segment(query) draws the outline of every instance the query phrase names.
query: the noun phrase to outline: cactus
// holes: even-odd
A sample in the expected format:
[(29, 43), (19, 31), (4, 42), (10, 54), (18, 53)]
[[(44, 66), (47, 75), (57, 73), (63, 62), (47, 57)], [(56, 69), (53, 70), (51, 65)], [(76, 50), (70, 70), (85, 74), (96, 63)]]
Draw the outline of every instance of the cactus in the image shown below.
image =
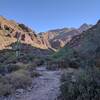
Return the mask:
[(17, 33), (17, 37), (16, 46), (16, 57), (19, 57), (20, 55), (20, 33)]

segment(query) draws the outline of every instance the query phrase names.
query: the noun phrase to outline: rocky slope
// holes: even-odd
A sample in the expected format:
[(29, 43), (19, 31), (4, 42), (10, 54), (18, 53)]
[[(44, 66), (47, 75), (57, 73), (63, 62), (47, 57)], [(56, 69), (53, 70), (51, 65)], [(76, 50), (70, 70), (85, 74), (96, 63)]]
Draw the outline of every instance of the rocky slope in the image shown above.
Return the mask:
[[(68, 74), (67, 71), (69, 69), (66, 69), (66, 71), (62, 76), (62, 84), (60, 89), (61, 91), (61, 99), (59, 100), (88, 100), (92, 99), (95, 100), (99, 100), (100, 98), (100, 91), (97, 90), (100, 90), (100, 55), (100, 21), (98, 21), (96, 25), (93, 26), (93, 27), (79, 35), (72, 38), (72, 40), (62, 49), (56, 54), (55, 58), (59, 60), (57, 61), (59, 62), (63, 61), (65, 62), (65, 66), (68, 67), (76, 68), (76, 73), (75, 71), (71, 73)], [(62, 67), (64, 63), (60, 65)], [(59, 57), (61, 59), (58, 59)]]
[(100, 33), (99, 35), (100, 31), (100, 20), (99, 20), (96, 25), (95, 25), (91, 28), (85, 32), (82, 32), (84, 33), (78, 36), (74, 37), (68, 45), (81, 55), (81, 56), (87, 61), (89, 62), (87, 63), (92, 65), (93, 63), (97, 65), (95, 66), (99, 66), (99, 63), (100, 59), (99, 61), (100, 57)]
[(56, 50), (61, 48), (65, 46), (64, 45), (68, 43), (72, 38), (72, 37), (80, 34), (84, 31), (85, 31), (91, 27), (91, 25), (85, 24), (84, 24), (79, 28), (78, 29), (72, 28), (66, 28), (58, 29), (50, 30), (46, 32), (38, 33), (38, 34), (34, 31), (23, 24), (16, 23), (16, 22), (12, 20), (8, 20), (1, 16), (0, 17), (0, 49), (11, 48), (10, 46), (9, 48), (9, 45), (17, 41), (18, 36), (22, 44), (23, 43), (29, 44), (37, 48), (43, 49), (47, 49), (52, 48), (50, 49)]
[(60, 29), (50, 30), (48, 32), (40, 33), (40, 35), (48, 40), (49, 40), (49, 42), (52, 48), (59, 49), (63, 47), (64, 47), (64, 45), (68, 43), (72, 38), (74, 36), (81, 34), (82, 32), (87, 30), (92, 27), (92, 25), (84, 24), (82, 25), (77, 29), (73, 28), (64, 28)]
[(48, 41), (44, 39), (39, 37), (40, 36), (35, 35), (37, 34), (29, 28), (23, 24), (19, 24), (14, 21), (5, 19), (4, 17), (0, 16), (0, 49), (4, 49), (5, 48), (12, 43), (16, 42), (17, 37), (19, 34), (19, 37), (22, 43), (30, 44), (35, 47), (39, 48), (46, 49), (49, 47), (47, 43)]
[(83, 33), (73, 37), (69, 43), (64, 46), (64, 48), (63, 48), (58, 52), (53, 55), (54, 59), (63, 60), (61, 59), (66, 60), (64, 61), (68, 64), (69, 63), (68, 67), (69, 66), (75, 66), (73, 67), (78, 66), (85, 67), (86, 65), (87, 64), (91, 66), (97, 65), (96, 66), (100, 67), (100, 62), (99, 64), (100, 60), (100, 33), (99, 35), (100, 31), (100, 21), (98, 21), (97, 24), (92, 27), (86, 31), (83, 32)]

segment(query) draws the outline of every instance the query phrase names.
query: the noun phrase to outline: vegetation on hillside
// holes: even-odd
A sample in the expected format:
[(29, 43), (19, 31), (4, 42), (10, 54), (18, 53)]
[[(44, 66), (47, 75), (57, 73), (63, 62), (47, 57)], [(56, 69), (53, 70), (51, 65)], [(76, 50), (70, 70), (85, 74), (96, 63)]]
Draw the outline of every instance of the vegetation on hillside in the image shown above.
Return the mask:
[(60, 88), (61, 88), (61, 100), (100, 100), (100, 70), (96, 68), (90, 68), (89, 66), (89, 68), (82, 70), (84, 69), (81, 69), (76, 72), (70, 73), (68, 74), (67, 72), (63, 74), (61, 80), (63, 84), (62, 84)]
[[(84, 34), (74, 37), (73, 40), (65, 47), (70, 46), (74, 51), (75, 52), (77, 52), (77, 57), (74, 56), (74, 53), (70, 53), (72, 54), (69, 56), (65, 55), (68, 53), (66, 51), (66, 54), (62, 53), (62, 50), (58, 52), (56, 57), (59, 58), (63, 56), (66, 58), (67, 58), (71, 59), (69, 60), (76, 59), (75, 62), (77, 61), (77, 58), (80, 58), (78, 59), (80, 67), (77, 71), (76, 73), (72, 73), (68, 74), (69, 73), (64, 73), (61, 80), (62, 80), (61, 91), (61, 100), (100, 100), (100, 62), (99, 64), (100, 58), (100, 26), (100, 22), (97, 23), (97, 24), (87, 31), (85, 32), (82, 33)], [(63, 54), (61, 55), (59, 57), (59, 54)], [(72, 55), (72, 58), (69, 57)], [(69, 49), (68, 47), (67, 49)], [(63, 51), (65, 51), (64, 49)]]
[(32, 78), (39, 76), (39, 73), (35, 72), (35, 68), (38, 66), (42, 65), (44, 62), (44, 60), (40, 57), (35, 55), (32, 50), (33, 47), (28, 46), (29, 51), (24, 51), (27, 50), (23, 48), (23, 51), (21, 47), (20, 49), (20, 54), (17, 58), (16, 55), (16, 50), (12, 49), (11, 50), (9, 49), (1, 50), (0, 53), (0, 96), (6, 96), (15, 92), (17, 88), (18, 89), (26, 89), (27, 87), (31, 87), (32, 82)]

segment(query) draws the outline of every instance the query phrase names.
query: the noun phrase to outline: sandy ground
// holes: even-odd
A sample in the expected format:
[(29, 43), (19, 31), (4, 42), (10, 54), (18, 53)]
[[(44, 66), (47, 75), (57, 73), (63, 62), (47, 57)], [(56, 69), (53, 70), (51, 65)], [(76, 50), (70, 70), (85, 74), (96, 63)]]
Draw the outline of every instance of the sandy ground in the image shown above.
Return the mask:
[(45, 67), (39, 67), (37, 68), (37, 72), (38, 72), (42, 75), (34, 79), (33, 80), (33, 87), (31, 91), (29, 92), (27, 92), (19, 97), (15, 98), (17, 97), (13, 97), (9, 99), (4, 99), (7, 100), (57, 100), (57, 96), (59, 95), (60, 91), (59, 92), (60, 81), (61, 71), (50, 71), (45, 69)]

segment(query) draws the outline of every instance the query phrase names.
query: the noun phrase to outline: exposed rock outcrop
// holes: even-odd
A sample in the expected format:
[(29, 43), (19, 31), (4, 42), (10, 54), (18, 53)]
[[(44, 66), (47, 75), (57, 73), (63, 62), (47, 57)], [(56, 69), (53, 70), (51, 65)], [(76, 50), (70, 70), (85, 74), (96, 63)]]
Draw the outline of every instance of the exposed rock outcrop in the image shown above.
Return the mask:
[(40, 33), (41, 36), (49, 41), (49, 45), (53, 48), (55, 49), (59, 49), (65, 46), (73, 37), (82, 33), (82, 32), (87, 30), (92, 27), (92, 25), (85, 24), (81, 25), (78, 29), (74, 28), (64, 28), (60, 29), (50, 30), (49, 31), (44, 33)]
[(0, 49), (4, 49), (5, 48), (12, 43), (14, 43), (17, 39), (18, 33), (20, 33), (19, 36), (21, 42), (23, 43), (30, 44), (35, 47), (45, 49), (49, 48), (48, 47), (47, 40), (44, 39), (38, 36), (35, 31), (31, 31), (33, 30), (29, 28), (23, 24), (19, 24), (13, 21), (8, 20), (1, 16), (0, 19)]
[[(91, 27), (91, 25), (85, 24), (82, 25), (79, 29), (71, 28), (66, 28), (58, 29), (50, 30), (46, 32), (38, 33), (38, 34), (34, 31), (25, 25), (23, 24), (16, 23), (16, 22), (12, 20), (8, 20), (5, 18), (1, 16), (0, 17), (0, 49), (11, 48), (11, 47), (7, 46), (17, 41), (18, 36), (19, 38), (21, 43), (31, 44), (33, 46), (37, 48), (46, 49), (52, 48), (50, 49), (55, 50), (57, 50), (63, 47), (72, 39), (72, 37), (80, 34), (84, 31), (85, 31)], [(19, 37), (18, 35), (19, 33)]]

